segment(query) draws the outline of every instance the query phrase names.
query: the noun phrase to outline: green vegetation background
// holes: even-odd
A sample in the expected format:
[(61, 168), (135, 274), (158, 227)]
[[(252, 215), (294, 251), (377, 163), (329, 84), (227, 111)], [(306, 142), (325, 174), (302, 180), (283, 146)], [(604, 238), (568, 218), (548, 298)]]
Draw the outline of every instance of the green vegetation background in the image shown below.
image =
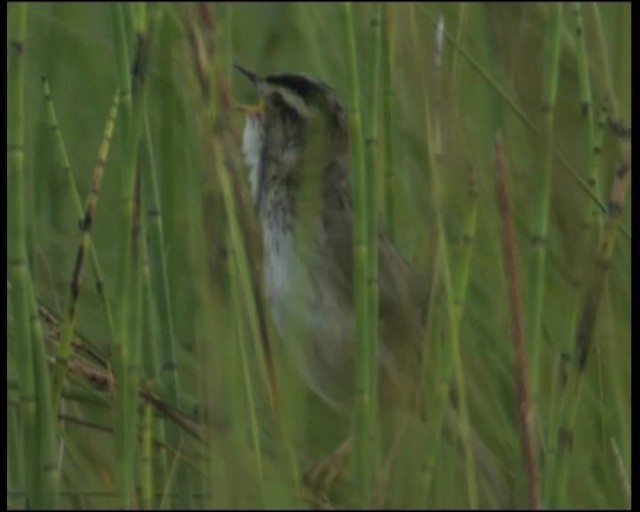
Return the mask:
[[(380, 9), (373, 4), (353, 4), (363, 125), (366, 135), (375, 102), (381, 128), (393, 145), (392, 165), (385, 164), (383, 144), (375, 145), (380, 219), (389, 219), (386, 173), (392, 168), (395, 185), (394, 237), (402, 255), (427, 274), (434, 260), (433, 181), (427, 130), (438, 124), (442, 131), (442, 154), (438, 161), (439, 203), (454, 281), (460, 276), (465, 255), (470, 254), (468, 281), (458, 335), (470, 421), (495, 454), (516, 505), (527, 504), (527, 482), (520, 442), (512, 358), (510, 311), (502, 252), (502, 224), (495, 191), (494, 140), (501, 131), (510, 168), (523, 299), (529, 314), (534, 287), (544, 282), (539, 339), (529, 316), (527, 353), (535, 406), (534, 425), (543, 506), (604, 508), (629, 506), (628, 475), (631, 454), (630, 359), (631, 280), (630, 195), (626, 202), (598, 308), (595, 333), (584, 373), (573, 368), (575, 328), (608, 219), (585, 189), (606, 207), (620, 162), (630, 161), (629, 143), (615, 126), (631, 126), (631, 4), (582, 4), (584, 54), (576, 37), (576, 6), (561, 6), (557, 97), (553, 113), (546, 265), (543, 276), (534, 274), (537, 247), (530, 242), (541, 209), (538, 199), (546, 153), (543, 105), (553, 4), (435, 4), (389, 4), (384, 11), (390, 50), (391, 87), (372, 99), (374, 43)], [(162, 375), (159, 338), (168, 336), (152, 274), (164, 251), (181, 411), (191, 422), (207, 419), (206, 444), (187, 434), (170, 414), (141, 397), (128, 409), (118, 409), (113, 391), (99, 391), (75, 374), (64, 391), (56, 437), (65, 447), (55, 451), (60, 507), (159, 506), (234, 507), (354, 504), (349, 475), (325, 496), (302, 492), (301, 471), (333, 449), (345, 436), (350, 423), (310, 396), (282, 353), (267, 318), (283, 409), (274, 415), (267, 391), (265, 363), (255, 333), (256, 319), (242, 280), (248, 274), (235, 241), (220, 170), (229, 171), (251, 261), (259, 262), (259, 247), (239, 145), (243, 116), (232, 107), (257, 101), (249, 86), (231, 67), (234, 61), (258, 72), (301, 71), (326, 80), (346, 103), (349, 89), (341, 6), (334, 4), (245, 3), (200, 5), (147, 5), (149, 56), (139, 161), (156, 175), (164, 243), (142, 250), (137, 314), (139, 346), (131, 353), (132, 385), (151, 390), (166, 403), (174, 404)], [(121, 13), (130, 60), (134, 56), (137, 8), (104, 4), (40, 3), (27, 5), (24, 47), (24, 219), (30, 273), (36, 298), (63, 319), (69, 303), (69, 287), (80, 238), (78, 213), (47, 110), (41, 77), (46, 74), (73, 175), (84, 206), (112, 98), (122, 80), (117, 14)], [(118, 324), (124, 246), (123, 198), (135, 124), (136, 97), (130, 114), (121, 101), (90, 236)], [(453, 507), (470, 504), (460, 451), (451, 446), (437, 447), (434, 465), (425, 469), (426, 436), (416, 425), (389, 484), (388, 503), (399, 506)], [(23, 420), (26, 403), (20, 393), (22, 342), (13, 329), (15, 303), (10, 300), (8, 340), (7, 505), (23, 509), (38, 492)], [(77, 331), (113, 362), (113, 338), (88, 260), (77, 307)], [(157, 217), (148, 181), (142, 180), (142, 246), (153, 237)], [(446, 26), (441, 83), (433, 81), (436, 21), (442, 14)], [(17, 28), (17, 5), (9, 5), (7, 55)], [(409, 476), (426, 472), (434, 476), (426, 491)], [(8, 107), (17, 101), (8, 68)], [(119, 425), (130, 424), (129, 441), (119, 441)], [(123, 473), (130, 477), (124, 499), (119, 493)], [(446, 352), (431, 342), (432, 362)], [(435, 325), (436, 338), (446, 344), (443, 327)], [(56, 345), (44, 327), (49, 355)], [(465, 245), (463, 234), (471, 226), (473, 243)], [(391, 98), (388, 119), (382, 116), (385, 98)], [(603, 149), (592, 168), (594, 143)], [(99, 365), (103, 374), (113, 375), (113, 365)], [(474, 175), (478, 197), (468, 192)], [(432, 108), (440, 90), (442, 106)], [(494, 503), (482, 493), (480, 504)], [(592, 97), (583, 95), (588, 82)]]

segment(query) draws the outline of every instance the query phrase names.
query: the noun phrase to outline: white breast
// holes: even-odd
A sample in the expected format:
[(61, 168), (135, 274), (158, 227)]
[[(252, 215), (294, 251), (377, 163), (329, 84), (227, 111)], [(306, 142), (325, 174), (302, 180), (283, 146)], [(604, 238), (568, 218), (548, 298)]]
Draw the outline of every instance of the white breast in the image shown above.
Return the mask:
[(245, 129), (243, 133), (242, 148), (246, 165), (249, 169), (249, 178), (252, 196), (255, 202), (257, 198), (258, 188), (259, 164), (264, 138), (264, 129), (262, 115), (258, 113), (250, 113), (246, 115)]

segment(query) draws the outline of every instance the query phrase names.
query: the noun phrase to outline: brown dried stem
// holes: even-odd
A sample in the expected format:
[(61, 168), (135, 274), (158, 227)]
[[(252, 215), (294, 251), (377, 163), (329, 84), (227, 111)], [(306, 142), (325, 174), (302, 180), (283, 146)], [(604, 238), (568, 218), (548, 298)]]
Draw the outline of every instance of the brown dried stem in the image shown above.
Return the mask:
[(497, 134), (495, 145), (495, 161), (497, 173), (497, 185), (498, 199), (503, 228), (503, 240), (504, 262), (508, 286), (508, 299), (511, 306), (512, 336), (514, 347), (514, 369), (518, 398), (518, 416), (521, 433), (521, 440), (528, 480), (528, 486), (529, 506), (533, 509), (540, 509), (540, 503), (536, 456), (532, 425), (532, 416), (530, 392), (527, 379), (523, 309), (519, 276), (517, 268), (517, 256), (515, 230), (509, 175), (509, 171), (501, 135)]

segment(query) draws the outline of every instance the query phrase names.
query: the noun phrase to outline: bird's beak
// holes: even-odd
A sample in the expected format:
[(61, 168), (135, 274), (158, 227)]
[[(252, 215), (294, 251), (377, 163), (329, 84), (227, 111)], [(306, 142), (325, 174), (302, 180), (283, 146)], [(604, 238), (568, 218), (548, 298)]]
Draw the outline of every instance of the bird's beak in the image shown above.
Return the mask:
[(255, 73), (248, 70), (237, 64), (234, 64), (234, 67), (247, 78), (254, 84), (257, 84), (258, 80), (258, 75)]

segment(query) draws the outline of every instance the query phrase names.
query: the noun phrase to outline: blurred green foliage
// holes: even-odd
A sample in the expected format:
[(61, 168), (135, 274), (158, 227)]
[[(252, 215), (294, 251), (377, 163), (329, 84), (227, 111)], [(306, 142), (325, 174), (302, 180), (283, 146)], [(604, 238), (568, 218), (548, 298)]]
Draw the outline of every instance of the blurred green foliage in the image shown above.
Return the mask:
[[(242, 117), (222, 102), (226, 94), (232, 106), (256, 101), (250, 87), (230, 72), (230, 59), (258, 72), (301, 71), (325, 80), (347, 101), (346, 64), (338, 5), (297, 3), (149, 4), (151, 42), (146, 101), (152, 157), (141, 157), (142, 165), (153, 163), (158, 180), (171, 306), (178, 353), (178, 373), (186, 411), (212, 423), (208, 447), (189, 439), (182, 457), (174, 458), (176, 446), (169, 449), (169, 474), (154, 481), (154, 492), (174, 491), (176, 466), (187, 466), (194, 499), (190, 505), (219, 507), (294, 506), (301, 503), (296, 473), (334, 448), (347, 432), (349, 418), (333, 413), (306, 391), (276, 342), (273, 348), (286, 415), (283, 427), (273, 420), (254, 345), (247, 343), (249, 367), (243, 371), (236, 340), (251, 340), (245, 311), (232, 305), (227, 218), (210, 143), (212, 105), (217, 105), (218, 128), (228, 133), (225, 157), (239, 192), (238, 203), (252, 261), (259, 262), (260, 252), (239, 149)], [(541, 114), (545, 39), (550, 4), (434, 4), (390, 4), (386, 23), (392, 47), (392, 126), (395, 159), (392, 166), (397, 180), (396, 241), (401, 253), (425, 274), (432, 267), (434, 237), (423, 105), (432, 100), (434, 87), (442, 87), (441, 211), (454, 270), (462, 252), (462, 233), (472, 166), (476, 171), (479, 193), (478, 214), (460, 337), (471, 421), (498, 458), (517, 504), (525, 504), (526, 480), (520, 451), (505, 275), (502, 263), (500, 214), (497, 206), (492, 148), (496, 132), (502, 132), (510, 164), (524, 302), (528, 301), (534, 193), (542, 163)], [(41, 74), (48, 77), (59, 123), (81, 197), (86, 197), (105, 121), (117, 83), (113, 25), (108, 4), (34, 3), (27, 7), (25, 102), (26, 112), (26, 219), (29, 255), (37, 298), (62, 316), (79, 239), (77, 216), (44, 107)], [(535, 398), (541, 482), (554, 457), (552, 413), (558, 402), (559, 364), (574, 345), (568, 334), (585, 291), (586, 274), (575, 270), (592, 268), (597, 252), (597, 233), (584, 243), (584, 210), (596, 204), (584, 191), (589, 153), (581, 104), (573, 13), (566, 4), (562, 29), (559, 80), (553, 127), (553, 160), (538, 393)], [(566, 479), (557, 507), (627, 507), (623, 472), (630, 470), (631, 196), (627, 198), (598, 314), (594, 341), (581, 386)], [(113, 507), (117, 481), (111, 429), (114, 411), (107, 407), (67, 399), (62, 412), (85, 422), (65, 422), (61, 460), (63, 507)], [(584, 32), (594, 113), (607, 104), (610, 123), (631, 126), (630, 4), (583, 4)], [(434, 481), (428, 492), (411, 482), (419, 467), (420, 450), (404, 450), (387, 494), (392, 505), (443, 507), (466, 506), (459, 450), (443, 447), (437, 458)], [(114, 301), (121, 226), (117, 220), (122, 202), (118, 168), (126, 164), (126, 134), (118, 120), (91, 236), (104, 273), (107, 297)], [(86, 272), (78, 312), (78, 331), (109, 355), (112, 343), (91, 272)], [(596, 195), (607, 206), (617, 167), (630, 158), (629, 142), (605, 126)], [(370, 105), (372, 4), (354, 4), (363, 104)], [(203, 98), (197, 55), (187, 26), (196, 27), (213, 81), (210, 103)], [(442, 14), (446, 27), (441, 84), (433, 84), (435, 21)], [(8, 472), (7, 506), (24, 507), (20, 476)], [(254, 389), (259, 442), (252, 439), (247, 401), (247, 369)], [(350, 504), (350, 479), (339, 482), (327, 499), (334, 507)], [(15, 355), (19, 342), (8, 347), (8, 409), (15, 392)], [(153, 304), (147, 313), (151, 326), (144, 332), (152, 341), (158, 334)], [(416, 427), (408, 446), (421, 446), (420, 427)], [(255, 462), (256, 448), (262, 452), (264, 474)], [(148, 191), (142, 190), (143, 205), (149, 206)]]

